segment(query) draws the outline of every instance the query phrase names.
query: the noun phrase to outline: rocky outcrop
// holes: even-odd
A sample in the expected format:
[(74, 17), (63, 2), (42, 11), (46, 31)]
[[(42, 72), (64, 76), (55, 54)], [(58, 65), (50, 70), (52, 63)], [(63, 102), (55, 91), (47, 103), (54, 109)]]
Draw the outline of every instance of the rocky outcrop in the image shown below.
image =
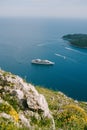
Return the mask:
[(87, 129), (87, 102), (80, 102), (71, 98), (68, 97), (64, 94), (62, 92), (50, 90), (42, 87), (36, 87), (36, 88), (31, 84), (27, 83), (21, 78), (20, 77), (4, 71), (2, 70), (0, 70), (0, 130), (17, 130), (21, 129), (28, 130), (67, 130), (71, 129), (75, 130), (80, 129), (82, 130)]
[[(13, 101), (13, 105), (14, 109), (17, 109), (20, 121), (19, 120), (19, 124), (24, 125), (30, 128), (31, 127), (33, 127), (29, 124), (33, 124), (33, 121), (30, 119), (33, 117), (38, 118), (38, 120), (42, 120), (43, 117), (44, 120), (47, 119), (51, 121), (50, 125), (50, 129), (55, 129), (55, 126), (53, 118), (48, 107), (48, 105), (44, 96), (43, 95), (38, 93), (34, 86), (23, 81), (23, 79), (18, 76), (13, 75), (10, 73), (0, 70), (0, 95), (3, 100), (8, 101), (10, 105), (12, 105), (12, 101)], [(2, 116), (6, 115), (7, 118), (11, 118), (11, 114), (10, 116), (9, 114), (4, 112), (5, 113), (0, 114), (0, 116)], [(16, 106), (14, 105), (15, 103), (16, 105)], [(15, 107), (17, 106), (18, 108)], [(37, 117), (36, 115), (37, 113)]]

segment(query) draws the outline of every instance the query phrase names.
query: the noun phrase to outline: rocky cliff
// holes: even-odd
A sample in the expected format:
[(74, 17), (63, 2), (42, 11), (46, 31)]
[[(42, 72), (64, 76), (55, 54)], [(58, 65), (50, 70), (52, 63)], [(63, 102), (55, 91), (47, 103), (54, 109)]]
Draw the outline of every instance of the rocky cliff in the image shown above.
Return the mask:
[(27, 83), (21, 78), (20, 77), (4, 71), (2, 70), (0, 70), (0, 130), (57, 130), (61, 129), (63, 130), (73, 129), (78, 130), (82, 129), (83, 130), (87, 128), (86, 126), (87, 122), (87, 106), (86, 108), (87, 103), (85, 102), (79, 102), (70, 98), (67, 97), (67, 96), (60, 92), (54, 92), (54, 91), (39, 87), (35, 87), (31, 84)]
[(20, 127), (24, 127), (23, 126), (30, 128), (28, 129), (34, 129), (38, 127), (33, 125), (35, 125), (33, 121), (34, 120), (38, 120), (38, 122), (43, 124), (45, 120), (48, 120), (50, 125), (50, 129), (55, 129), (54, 121), (45, 98), (43, 95), (38, 93), (34, 86), (23, 81), (23, 79), (18, 76), (13, 75), (4, 71), (0, 70), (0, 117), (2, 118), (9, 119), (9, 120), (14, 122), (14, 124)]

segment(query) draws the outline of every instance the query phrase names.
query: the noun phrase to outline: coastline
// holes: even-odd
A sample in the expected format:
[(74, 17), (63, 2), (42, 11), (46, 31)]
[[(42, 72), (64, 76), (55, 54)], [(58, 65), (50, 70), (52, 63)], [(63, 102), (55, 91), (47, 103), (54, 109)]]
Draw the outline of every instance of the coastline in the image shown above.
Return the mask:
[(76, 47), (84, 49), (87, 49), (87, 34), (69, 34), (62, 36), (62, 39), (68, 41), (69, 43), (70, 44)]

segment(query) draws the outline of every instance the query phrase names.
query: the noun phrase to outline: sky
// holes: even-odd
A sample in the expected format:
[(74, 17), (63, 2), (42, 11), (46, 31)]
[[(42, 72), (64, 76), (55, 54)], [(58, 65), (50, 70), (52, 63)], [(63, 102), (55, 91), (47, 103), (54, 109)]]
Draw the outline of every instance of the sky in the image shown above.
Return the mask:
[(48, 17), (65, 18), (86, 18), (87, 20), (87, 0), (0, 0), (0, 17)]

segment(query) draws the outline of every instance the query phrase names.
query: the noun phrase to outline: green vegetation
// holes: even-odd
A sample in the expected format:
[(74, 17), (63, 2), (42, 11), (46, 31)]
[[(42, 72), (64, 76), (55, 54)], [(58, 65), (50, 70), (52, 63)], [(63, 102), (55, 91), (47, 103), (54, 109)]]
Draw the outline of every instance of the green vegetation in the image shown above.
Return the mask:
[(34, 117), (33, 115), (31, 118), (31, 125), (37, 126), (35, 127), (38, 128), (38, 127), (42, 129), (48, 128), (49, 129), (50, 128), (51, 120), (47, 118), (41, 117), (41, 120), (36, 119), (35, 115)]
[[(44, 117), (43, 113), (44, 112), (39, 110), (39, 109), (34, 111), (34, 109), (29, 109), (29, 107), (27, 104), (26, 93), (22, 100), (18, 100), (15, 90), (15, 85), (19, 90), (20, 85), (18, 82), (17, 85), (14, 81), (14, 83), (9, 81), (10, 80), (6, 80), (6, 77), (12, 78), (13, 80), (17, 77), (9, 73), (3, 71), (3, 72), (0, 78), (0, 130), (50, 130), (54, 127), (52, 126), (54, 120), (55, 130), (87, 130), (87, 104), (86, 102), (76, 101), (71, 98), (68, 97), (61, 92), (57, 91), (54, 91), (49, 89), (36, 86), (36, 90), (41, 94), (43, 94), (48, 104), (52, 118)], [(24, 117), (24, 118), (22, 116), (22, 119), (25, 119), (29, 122), (29, 126), (31, 126), (27, 128), (27, 126), (23, 121), (23, 124), (20, 118), (20, 114), (25, 116)], [(31, 88), (29, 91), (31, 95), (32, 97), (34, 93), (33, 92)], [(31, 101), (34, 102), (35, 100), (35, 99)], [(24, 92), (23, 90), (22, 92)], [(27, 96), (29, 96), (28, 94)], [(55, 119), (53, 120), (51, 119)]]
[[(36, 88), (39, 92), (39, 93), (43, 94), (46, 98), (50, 109), (54, 118), (56, 127), (56, 130), (59, 128), (62, 128), (64, 130), (87, 130), (86, 127), (87, 129), (87, 109), (86, 104), (85, 102), (75, 103), (76, 102), (72, 99), (67, 97), (63, 94), (60, 92), (56, 92), (52, 90), (46, 89), (47, 88), (36, 87)], [(83, 109), (82, 107), (83, 105)]]
[(87, 34), (70, 34), (63, 36), (63, 39), (68, 41), (73, 45), (78, 46), (76, 47), (86, 48), (87, 46)]
[[(64, 130), (87, 130), (87, 109), (86, 104), (85, 102), (75, 103), (75, 101), (73, 99), (69, 98), (62, 93), (60, 92), (58, 92), (44, 88), (40, 87), (36, 87), (39, 93), (43, 94), (45, 96), (48, 103), (49, 108), (53, 115), (56, 127), (56, 130), (58, 130), (60, 128)], [(35, 127), (35, 130), (43, 129), (45, 130), (49, 130), (51, 121), (49, 120), (51, 119), (41, 117), (41, 120), (39, 120), (34, 116), (33, 116), (29, 118), (31, 118), (31, 125)], [(4, 112), (11, 115), (16, 122), (18, 122), (18, 115), (14, 108), (11, 107), (15, 105), (13, 104), (11, 104), (10, 101), (10, 96), (7, 95), (7, 100), (5, 97), (4, 100), (8, 101), (11, 105), (11, 106), (6, 103), (0, 104), (0, 113), (3, 112)], [(8, 119), (7, 119), (0, 117), (0, 130), (29, 130), (29, 128), (21, 127), (23, 128), (18, 128), (15, 124), (15, 123)]]
[(1, 112), (5, 112), (5, 113), (10, 115), (17, 123), (19, 119), (19, 115), (18, 114), (13, 107), (8, 104), (7, 102), (2, 102), (4, 103), (0, 103), (0, 114)]
[(6, 101), (18, 112), (20, 108), (19, 103), (17, 100), (18, 99), (14, 96), (13, 98), (9, 93), (5, 93), (7, 94), (1, 95), (2, 99), (4, 99)]
[(7, 119), (3, 118), (0, 117), (0, 130), (16, 130), (16, 128), (14, 124), (14, 123)]
[(20, 127), (17, 127), (15, 124), (15, 123), (8, 119), (0, 117), (0, 130), (29, 130), (29, 128), (23, 127), (24, 128)]

